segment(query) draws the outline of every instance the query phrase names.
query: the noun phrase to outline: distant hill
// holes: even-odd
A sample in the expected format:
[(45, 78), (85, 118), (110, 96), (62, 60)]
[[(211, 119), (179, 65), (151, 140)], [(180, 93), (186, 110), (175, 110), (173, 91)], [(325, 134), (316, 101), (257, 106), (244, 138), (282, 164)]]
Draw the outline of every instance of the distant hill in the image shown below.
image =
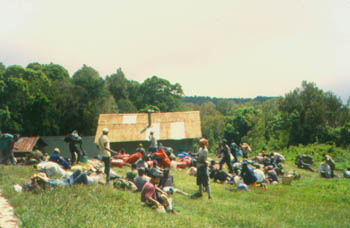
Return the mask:
[(258, 103), (262, 103), (268, 100), (277, 97), (256, 96), (258, 97), (252, 98), (221, 98), (205, 96), (187, 96), (183, 97), (183, 99), (184, 103), (185, 102), (197, 104), (202, 104), (208, 102), (213, 102), (214, 104), (218, 104), (216, 103), (223, 100), (228, 101), (232, 101), (238, 104), (241, 104), (253, 101)]

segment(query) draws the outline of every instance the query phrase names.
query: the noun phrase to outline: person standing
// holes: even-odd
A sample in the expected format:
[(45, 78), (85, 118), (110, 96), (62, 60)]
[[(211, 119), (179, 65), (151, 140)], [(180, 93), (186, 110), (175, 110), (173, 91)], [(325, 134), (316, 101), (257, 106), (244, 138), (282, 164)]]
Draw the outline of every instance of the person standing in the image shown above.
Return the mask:
[(102, 133), (102, 134), (99, 138), (98, 142), (99, 148), (99, 155), (102, 156), (102, 161), (103, 161), (105, 165), (105, 169), (104, 171), (106, 175), (106, 185), (109, 185), (110, 177), (110, 171), (111, 163), (110, 161), (111, 153), (118, 153), (111, 149), (110, 148), (110, 143), (108, 138), (108, 134), (109, 132), (108, 128), (103, 128)]
[(243, 154), (243, 158), (246, 159), (248, 159), (248, 155), (251, 151), (251, 149), (248, 143), (244, 142), (241, 144), (241, 149)]
[(155, 151), (156, 153), (158, 149), (157, 140), (154, 135), (154, 133), (155, 132), (151, 131), (149, 137), (149, 139), (151, 143), (149, 148), (149, 152), (154, 153)]
[(190, 197), (193, 198), (201, 197), (203, 192), (203, 187), (205, 187), (207, 191), (208, 195), (208, 199), (212, 199), (210, 187), (209, 183), (209, 179), (207, 169), (208, 163), (207, 165), (208, 150), (207, 148), (208, 144), (208, 140), (202, 137), (199, 141), (199, 148), (197, 162), (197, 178), (196, 182), (199, 187), (199, 192), (195, 193)]
[[(79, 162), (81, 160), (81, 156), (86, 154), (82, 146), (82, 138), (81, 138), (76, 130), (74, 130), (71, 134), (67, 136), (64, 140), (69, 143), (69, 148), (71, 155), (71, 162), (72, 166), (75, 162)], [(77, 147), (78, 144), (80, 148), (80, 151)]]
[(1, 159), (0, 164), (6, 164), (9, 162), (14, 165), (16, 165), (16, 159), (15, 159), (13, 151), (15, 143), (18, 141), (19, 137), (19, 135), (17, 134), (11, 135), (13, 134), (6, 133), (5, 134), (1, 134), (0, 141), (0, 152), (2, 156), (0, 156)]
[(233, 169), (232, 167), (230, 153), (230, 149), (227, 143), (226, 139), (223, 139), (223, 140), (220, 146), (220, 153), (222, 156), (222, 158), (219, 164), (220, 164), (220, 168), (218, 169), (222, 170), (222, 167), (224, 163), (226, 163), (228, 167), (229, 171), (229, 173), (232, 173)]
[(233, 155), (234, 159), (234, 163), (238, 162), (237, 154), (238, 150), (238, 146), (233, 140), (230, 146), (231, 154)]

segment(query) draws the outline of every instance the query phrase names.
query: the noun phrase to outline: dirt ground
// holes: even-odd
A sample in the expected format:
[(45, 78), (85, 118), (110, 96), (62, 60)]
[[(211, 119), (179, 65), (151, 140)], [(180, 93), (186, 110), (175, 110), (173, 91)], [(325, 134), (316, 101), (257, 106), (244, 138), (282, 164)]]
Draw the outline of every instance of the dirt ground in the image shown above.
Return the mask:
[(0, 189), (0, 228), (15, 228), (19, 227), (18, 220), (14, 213), (14, 209), (13, 208), (8, 202), (8, 200), (3, 197)]

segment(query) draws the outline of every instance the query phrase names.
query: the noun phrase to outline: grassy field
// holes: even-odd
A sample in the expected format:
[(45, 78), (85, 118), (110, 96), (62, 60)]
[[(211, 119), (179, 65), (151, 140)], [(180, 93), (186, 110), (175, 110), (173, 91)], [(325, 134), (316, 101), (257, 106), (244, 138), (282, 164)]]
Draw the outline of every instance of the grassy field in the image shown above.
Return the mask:
[[(281, 184), (267, 187), (269, 189), (251, 189), (247, 192), (231, 192), (232, 186), (215, 183), (211, 183), (213, 200), (208, 200), (205, 194), (201, 199), (192, 200), (182, 195), (174, 195), (174, 206), (180, 212), (176, 214), (160, 214), (155, 211), (145, 207), (140, 202), (140, 194), (115, 189), (111, 186), (75, 186), (68, 188), (58, 188), (45, 191), (16, 193), (13, 189), (13, 184), (22, 184), (29, 179), (34, 171), (31, 167), (18, 167), (0, 166), (0, 187), (3, 191), (4, 196), (8, 198), (21, 222), (21, 227), (142, 227), (276, 227), (350, 227), (350, 181), (342, 178), (332, 179), (321, 179), (311, 172), (298, 170), (302, 175), (301, 179), (293, 182), (290, 186)], [(197, 189), (194, 177), (188, 176), (184, 170), (172, 171), (175, 178), (175, 186), (187, 192), (194, 193)], [(114, 170), (119, 174), (124, 175), (128, 168)], [(294, 165), (286, 164), (286, 170), (295, 169)]]

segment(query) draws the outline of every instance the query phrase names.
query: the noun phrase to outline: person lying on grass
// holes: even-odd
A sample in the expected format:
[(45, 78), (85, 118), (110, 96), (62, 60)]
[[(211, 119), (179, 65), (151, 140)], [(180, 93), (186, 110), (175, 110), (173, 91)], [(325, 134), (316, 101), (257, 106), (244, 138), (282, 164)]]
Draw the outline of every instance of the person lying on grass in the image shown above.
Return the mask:
[(133, 182), (135, 177), (137, 176), (136, 169), (137, 166), (136, 163), (133, 163), (131, 166), (131, 171), (127, 172), (126, 174), (126, 178), (128, 181), (132, 181)]
[(167, 168), (165, 169), (164, 170), (163, 175), (160, 179), (160, 182), (158, 186), (160, 189), (164, 191), (168, 194), (179, 193), (183, 195), (188, 196), (189, 194), (179, 189), (173, 187), (174, 183), (174, 181), (173, 176), (169, 174), (170, 172), (171, 171)]
[(160, 180), (160, 179), (163, 175), (162, 173), (155, 169), (154, 168), (150, 174), (151, 179), (149, 180), (151, 181), (146, 182), (143, 187), (141, 193), (141, 202), (148, 206), (156, 209), (167, 210), (172, 210), (171, 201), (168, 197), (167, 193), (161, 190), (157, 187), (155, 187), (159, 184)]
[(30, 178), (32, 179), (28, 181), (23, 185), (23, 189), (29, 191), (39, 188), (45, 190), (47, 186), (48, 187), (68, 187), (74, 184), (96, 185), (99, 181), (98, 182), (98, 177), (88, 177), (88, 175), (84, 172), (79, 171), (81, 170), (76, 170), (71, 174), (65, 177), (60, 179), (46, 177), (48, 176), (43, 172), (37, 173), (39, 174), (35, 174)]
[(209, 177), (215, 181), (213, 182), (215, 182), (219, 181), (221, 184), (225, 183), (225, 182), (230, 180), (230, 175), (229, 175), (224, 171), (217, 168), (211, 167), (209, 170)]
[(54, 150), (53, 154), (51, 154), (48, 160), (49, 161), (55, 162), (55, 163), (59, 164), (62, 168), (67, 169), (71, 169), (71, 167), (70, 163), (66, 160), (60, 155), (60, 151), (58, 147), (54, 148)]

